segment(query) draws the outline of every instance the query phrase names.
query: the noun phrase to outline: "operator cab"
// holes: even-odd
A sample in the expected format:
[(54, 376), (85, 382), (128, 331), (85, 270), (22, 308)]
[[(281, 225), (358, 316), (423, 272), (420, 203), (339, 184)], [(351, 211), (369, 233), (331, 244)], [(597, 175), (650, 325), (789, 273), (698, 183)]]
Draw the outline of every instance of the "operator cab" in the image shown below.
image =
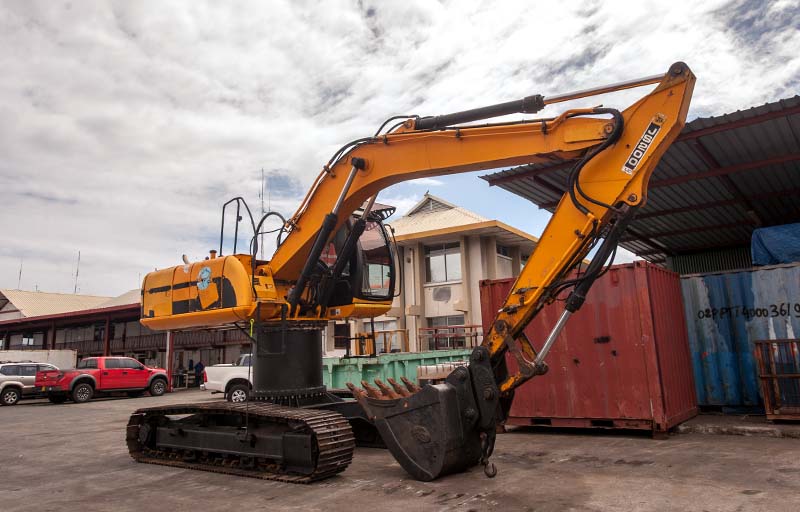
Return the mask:
[(336, 233), (324, 250), (320, 258), (319, 273), (315, 277), (320, 288), (318, 297), (325, 297), (323, 287), (332, 286), (329, 302), (324, 306), (329, 307), (352, 304), (354, 299), (376, 302), (391, 302), (394, 296), (396, 278), (395, 265), (395, 249), (384, 224), (385, 220), (394, 212), (396, 208), (376, 204), (374, 209), (368, 214), (364, 231), (358, 240), (356, 250), (352, 253), (338, 278), (333, 278), (332, 271), (338, 257), (349, 257), (341, 252), (354, 225), (361, 217), (361, 211), (356, 211)]

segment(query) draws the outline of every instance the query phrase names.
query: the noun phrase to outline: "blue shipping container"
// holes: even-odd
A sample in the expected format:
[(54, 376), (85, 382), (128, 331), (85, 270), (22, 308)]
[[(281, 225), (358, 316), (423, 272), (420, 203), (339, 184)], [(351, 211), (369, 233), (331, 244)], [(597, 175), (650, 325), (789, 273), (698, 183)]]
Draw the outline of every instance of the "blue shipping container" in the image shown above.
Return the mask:
[(756, 362), (754, 358), (754, 340), (795, 339), (800, 335), (800, 263), (755, 268), (738, 271), (682, 276), (681, 283), (698, 400), (698, 405), (731, 406), (760, 406), (763, 402), (760, 394)]

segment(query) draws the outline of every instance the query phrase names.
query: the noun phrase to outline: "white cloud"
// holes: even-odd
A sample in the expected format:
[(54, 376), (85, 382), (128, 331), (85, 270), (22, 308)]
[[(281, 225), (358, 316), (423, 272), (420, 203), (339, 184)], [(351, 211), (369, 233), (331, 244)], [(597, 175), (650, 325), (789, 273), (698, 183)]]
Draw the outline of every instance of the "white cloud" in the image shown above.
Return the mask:
[(432, 178), (420, 178), (411, 181), (410, 183), (414, 185), (425, 186), (432, 186), (436, 187), (445, 185), (443, 180)]
[[(326, 2), (314, 4), (288, 1), (233, 3), (187, 1), (170, 3), (11, 1), (0, 4), (0, 65), (6, 79), (0, 82), (0, 189), (4, 193), (0, 219), (0, 287), (16, 287), (20, 258), (25, 259), (22, 287), (71, 292), (75, 253), (82, 251), (80, 287), (84, 293), (116, 294), (132, 288), (141, 272), (178, 263), (181, 253), (199, 256), (217, 244), (221, 203), (240, 194), (256, 206), (261, 170), (287, 179), (276, 182), (271, 200), (280, 213), (291, 214), (322, 165), (343, 142), (372, 133), (384, 118), (394, 114), (440, 114), (539, 93), (552, 94), (664, 71), (673, 60), (686, 60), (698, 76), (691, 116), (723, 113), (796, 94), (800, 72), (800, 7), (797, 1), (753, 2), (527, 2)], [(640, 93), (632, 92), (599, 101), (623, 105)]]

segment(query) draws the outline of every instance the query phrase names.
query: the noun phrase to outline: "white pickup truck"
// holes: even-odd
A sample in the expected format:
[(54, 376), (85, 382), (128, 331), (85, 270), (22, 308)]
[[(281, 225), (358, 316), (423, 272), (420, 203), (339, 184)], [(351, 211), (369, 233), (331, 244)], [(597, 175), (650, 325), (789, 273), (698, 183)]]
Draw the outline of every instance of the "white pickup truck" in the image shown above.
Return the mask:
[(224, 393), (226, 400), (233, 402), (243, 402), (247, 401), (252, 385), (250, 378), (252, 378), (251, 358), (251, 354), (241, 354), (235, 363), (229, 364), (219, 364), (205, 367), (205, 381), (201, 385), (201, 389), (215, 393)]

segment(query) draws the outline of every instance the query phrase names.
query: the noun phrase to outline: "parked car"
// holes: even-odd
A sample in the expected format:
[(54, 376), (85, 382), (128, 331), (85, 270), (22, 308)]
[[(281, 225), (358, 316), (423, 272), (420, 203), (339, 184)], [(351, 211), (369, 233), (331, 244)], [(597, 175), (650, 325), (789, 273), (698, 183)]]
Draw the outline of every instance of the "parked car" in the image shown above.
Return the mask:
[(206, 367), (203, 376), (204, 383), (201, 385), (201, 389), (209, 391), (213, 393), (224, 393), (226, 400), (233, 402), (243, 402), (247, 401), (252, 386), (250, 378), (252, 378), (251, 361), (251, 354), (241, 354), (235, 363), (229, 364), (220, 364)]
[(20, 362), (14, 362), (0, 361), (0, 405), (16, 405), (20, 399), (27, 398), (34, 398), (43, 396), (40, 389), (35, 386), (35, 379), (38, 371), (43, 370), (59, 370), (56, 366), (44, 363), (38, 363), (30, 361)]
[(87, 402), (95, 396), (124, 392), (132, 397), (141, 396), (146, 390), (153, 396), (163, 395), (167, 389), (167, 375), (164, 369), (148, 367), (135, 359), (124, 357), (94, 357), (81, 360), (74, 369), (41, 371), (36, 374), (35, 384), (39, 391), (46, 394), (49, 400), (54, 403), (64, 403), (68, 398), (77, 403)]

